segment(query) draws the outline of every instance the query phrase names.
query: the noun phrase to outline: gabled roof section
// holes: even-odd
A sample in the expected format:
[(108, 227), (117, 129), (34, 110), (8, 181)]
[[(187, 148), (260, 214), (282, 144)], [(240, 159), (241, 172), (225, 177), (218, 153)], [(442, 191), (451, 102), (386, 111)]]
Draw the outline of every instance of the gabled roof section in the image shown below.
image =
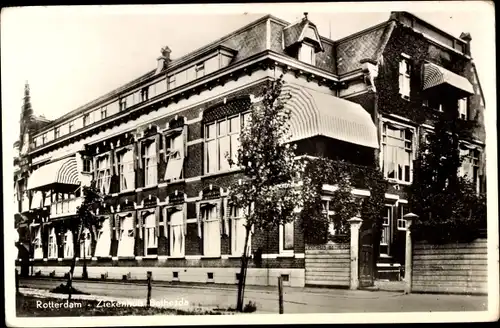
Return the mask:
[(289, 25), (283, 29), (284, 45), (285, 49), (290, 47), (306, 40), (314, 44), (317, 52), (324, 50), (322, 45), (321, 38), (318, 32), (316, 25), (310, 21), (307, 17), (307, 13), (305, 13), (305, 17), (298, 21)]
[(352, 35), (337, 41), (336, 51), (337, 57), (337, 71), (339, 75), (342, 75), (361, 68), (360, 60), (369, 59), (378, 62), (383, 51), (391, 35), (395, 25), (393, 21), (387, 21), (380, 24), (376, 25)]

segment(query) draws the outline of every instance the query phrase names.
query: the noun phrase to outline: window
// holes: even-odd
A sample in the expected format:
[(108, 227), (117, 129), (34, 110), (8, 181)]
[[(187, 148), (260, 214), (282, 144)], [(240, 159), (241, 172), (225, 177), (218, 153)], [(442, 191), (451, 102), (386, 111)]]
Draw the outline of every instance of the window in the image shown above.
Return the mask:
[(218, 209), (217, 205), (211, 204), (204, 204), (201, 208), (202, 213), (203, 227), (203, 247), (204, 255), (207, 256), (217, 257), (220, 256), (221, 243), (220, 230), (220, 224), (218, 214)]
[(41, 138), (42, 138), (42, 144), (45, 144), (47, 141), (47, 134), (43, 134)]
[(107, 116), (107, 107), (105, 106), (101, 108), (100, 111), (101, 116), (101, 120), (106, 118)]
[(84, 114), (83, 117), (83, 126), (88, 126), (90, 123), (90, 114)]
[(199, 78), (204, 76), (205, 74), (205, 67), (204, 63), (202, 63), (195, 66), (196, 75), (196, 78)]
[(127, 105), (127, 101), (126, 98), (120, 98), (119, 101), (119, 110), (120, 112), (125, 110)]
[(99, 228), (98, 233), (95, 254), (96, 257), (106, 257), (110, 255), (111, 241), (111, 236), (110, 219), (106, 219), (102, 222), (102, 226)]
[(206, 125), (205, 132), (205, 172), (210, 173), (227, 170), (230, 168), (227, 154), (235, 163), (237, 159), (237, 151), (239, 147), (239, 135), (244, 121), (245, 123), (250, 114), (245, 113), (223, 119), (213, 123)]
[(148, 140), (145, 144), (144, 155), (144, 166), (145, 182), (145, 186), (149, 186), (157, 184), (158, 179), (157, 178), (157, 166), (156, 141), (152, 141)]
[(54, 130), (54, 137), (55, 139), (60, 137), (60, 127), (56, 127)]
[(164, 177), (165, 181), (173, 181), (182, 178), (182, 173), (184, 158), (184, 140), (185, 136), (181, 133), (180, 134), (172, 135), (166, 138), (166, 152), (165, 156), (167, 165)]
[(91, 243), (92, 241), (91, 234), (88, 228), (85, 228), (82, 233), (82, 235), (80, 243), (80, 258), (90, 258), (92, 257), (91, 252)]
[(39, 259), (43, 258), (43, 252), (41, 234), (41, 228), (42, 227), (38, 226), (34, 228), (33, 236), (34, 235), (33, 241), (34, 249), (34, 257), (35, 259)]
[(70, 121), (68, 124), (68, 133), (71, 133), (74, 129), (74, 121)]
[(73, 233), (69, 229), (65, 232), (63, 241), (64, 253), (64, 258), (72, 258), (74, 254), (73, 235)]
[(462, 160), (460, 169), (459, 170), (459, 175), (467, 178), (471, 180), (476, 186), (478, 185), (479, 169), (479, 163), (480, 153), (479, 149), (475, 148), (470, 149), (466, 146), (462, 144), (460, 148), (460, 155)]
[(380, 244), (380, 253), (382, 254), (389, 255), (390, 232), (390, 227), (392, 220), (393, 207), (389, 205), (386, 205), (384, 211), (382, 230), (382, 232)]
[(335, 213), (333, 210), (333, 205), (331, 201), (329, 200), (323, 200), (322, 204), (323, 210), (324, 215), (326, 215), (328, 220), (329, 225), (328, 226), (328, 235), (331, 236), (343, 235), (345, 234), (344, 230), (346, 229), (340, 224), (336, 224), (335, 219)]
[(468, 118), (467, 102), (467, 98), (461, 98), (463, 99), (459, 99), (458, 102), (459, 118), (463, 120), (467, 120)]
[(55, 229), (53, 226), (50, 230), (48, 244), (48, 258), (57, 258), (58, 256), (57, 242)]
[(143, 102), (148, 100), (149, 98), (149, 87), (148, 87), (141, 89), (141, 101), (143, 101)]
[(308, 64), (315, 65), (315, 54), (314, 47), (308, 44), (303, 43), (300, 48), (299, 53), (299, 60)]
[(400, 230), (406, 230), (406, 219), (404, 219), (404, 215), (406, 215), (408, 211), (406, 206), (402, 204), (400, 206), (400, 217), (398, 218), (397, 225), (397, 229)]
[(144, 218), (145, 240), (145, 256), (152, 255), (156, 255), (158, 254), (157, 250), (158, 246), (158, 233), (156, 225), (156, 218), (154, 213), (148, 215)]
[(410, 78), (411, 66), (409, 60), (410, 59), (404, 58), (400, 61), (399, 66), (399, 92), (403, 98), (408, 99), (409, 99), (410, 95)]
[(120, 228), (119, 236), (118, 249), (117, 256), (122, 257), (129, 257), (134, 256), (134, 225), (133, 218), (130, 214), (130, 216), (122, 217), (120, 219)]
[(184, 212), (182, 211), (176, 210), (171, 212), (169, 216), (170, 222), (169, 221), (170, 229), (170, 257), (183, 257), (185, 248), (185, 239), (184, 224), (183, 220)]
[(176, 76), (174, 75), (168, 77), (168, 90), (171, 90), (175, 88), (176, 86)]
[[(242, 256), (244, 251), (244, 247), (246, 235), (246, 226), (245, 228), (246, 221), (243, 215), (243, 210), (239, 207), (233, 206), (229, 206), (230, 213), (228, 215), (231, 221), (231, 254), (235, 256)], [(249, 254), (251, 242), (251, 235), (250, 233), (248, 243), (247, 254)]]
[(382, 134), (382, 148), (383, 168), (384, 176), (389, 179), (393, 179), (402, 182), (411, 182), (412, 178), (411, 176), (413, 164), (413, 131), (409, 128), (402, 128), (396, 127), (390, 124), (384, 123)]
[(83, 172), (88, 173), (92, 172), (91, 163), (93, 162), (88, 158), (84, 158), (83, 161)]
[(135, 188), (135, 173), (134, 168), (133, 149), (125, 149), (117, 152), (117, 166), (120, 185), (120, 191), (130, 190)]
[(286, 253), (293, 252), (294, 244), (294, 222), (292, 221), (285, 224), (280, 224), (279, 234), (280, 242), (279, 240), (280, 248), (280, 253)]
[(96, 161), (96, 187), (101, 193), (106, 194), (109, 192), (109, 188), (111, 176), (110, 164), (109, 155), (105, 155), (100, 157)]

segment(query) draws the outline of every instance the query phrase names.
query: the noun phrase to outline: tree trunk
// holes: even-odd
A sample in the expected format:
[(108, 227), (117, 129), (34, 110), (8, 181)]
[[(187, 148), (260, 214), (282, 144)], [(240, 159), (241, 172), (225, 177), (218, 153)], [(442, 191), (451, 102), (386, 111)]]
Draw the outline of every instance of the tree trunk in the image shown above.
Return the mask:
[(246, 278), (246, 274), (248, 261), (247, 252), (249, 236), (251, 231), (251, 226), (246, 226), (246, 233), (245, 238), (244, 249), (241, 260), (240, 277), (238, 284), (237, 308), (237, 312), (243, 312), (244, 295), (244, 291)]
[(74, 240), (73, 245), (73, 252), (74, 250), (73, 258), (71, 264), (67, 282), (68, 294), (68, 299), (71, 300), (72, 284), (75, 266), (76, 266), (76, 258), (77, 256), (76, 247), (79, 243), (81, 238), (82, 228), (83, 227), (79, 227), (78, 235), (77, 236), (76, 240)]

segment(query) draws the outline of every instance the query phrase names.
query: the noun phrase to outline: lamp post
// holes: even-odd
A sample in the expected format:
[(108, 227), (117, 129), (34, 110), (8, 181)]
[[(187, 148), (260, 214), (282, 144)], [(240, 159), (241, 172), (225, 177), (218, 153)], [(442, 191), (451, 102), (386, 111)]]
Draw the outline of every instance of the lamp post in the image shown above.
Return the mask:
[(405, 294), (409, 294), (411, 292), (412, 272), (412, 247), (411, 232), (410, 228), (412, 224), (413, 220), (417, 219), (419, 216), (413, 213), (409, 213), (403, 216), (406, 221), (406, 236), (405, 259), (405, 273), (404, 277), (405, 283)]

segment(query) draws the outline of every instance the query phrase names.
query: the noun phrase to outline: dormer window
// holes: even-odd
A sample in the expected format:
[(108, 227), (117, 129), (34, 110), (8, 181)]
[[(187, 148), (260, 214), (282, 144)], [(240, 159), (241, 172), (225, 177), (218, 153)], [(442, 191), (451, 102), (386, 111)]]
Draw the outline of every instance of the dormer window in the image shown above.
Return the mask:
[(315, 65), (315, 51), (314, 47), (308, 44), (304, 43), (303, 43), (300, 48), (298, 59), (301, 61), (311, 65)]
[(126, 98), (123, 98), (119, 99), (119, 111), (124, 111), (126, 108)]
[(307, 19), (307, 13), (305, 13), (305, 17), (300, 21), (285, 27), (283, 31), (283, 43), (285, 51), (291, 56), (296, 58), (301, 61), (311, 65), (315, 65), (315, 55), (316, 53), (324, 50), (321, 41), (319, 34), (315, 25)]

